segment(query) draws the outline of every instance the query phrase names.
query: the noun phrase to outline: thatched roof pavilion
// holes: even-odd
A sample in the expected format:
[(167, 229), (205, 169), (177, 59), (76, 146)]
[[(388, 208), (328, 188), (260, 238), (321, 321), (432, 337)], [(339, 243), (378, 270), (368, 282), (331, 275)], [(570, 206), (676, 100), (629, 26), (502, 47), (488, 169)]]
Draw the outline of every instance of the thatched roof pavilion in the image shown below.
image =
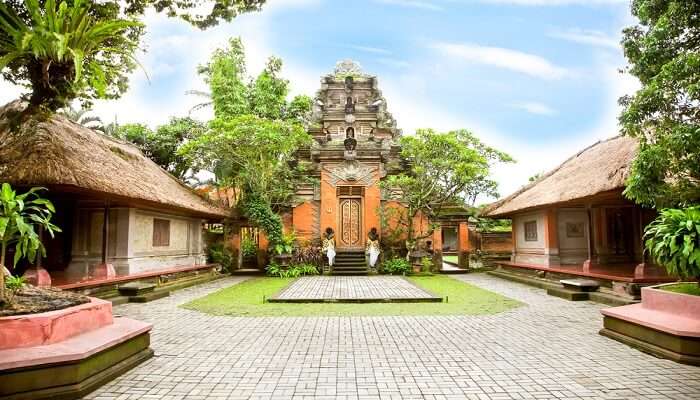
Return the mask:
[(618, 193), (623, 189), (633, 161), (637, 153), (638, 143), (635, 139), (624, 136), (617, 136), (609, 139), (597, 142), (568, 159), (558, 167), (545, 174), (535, 181), (523, 187), (514, 193), (486, 207), (482, 215), (493, 217), (506, 217), (514, 213), (545, 206), (561, 204), (575, 200), (588, 198), (610, 192)]
[(168, 211), (211, 219), (218, 219), (228, 216), (229, 211), (208, 201), (161, 168), (134, 146), (77, 124), (60, 115), (55, 115), (46, 121), (39, 123), (32, 134), (12, 132), (8, 119), (24, 107), (22, 102), (14, 101), (0, 108), (0, 182), (8, 182), (16, 186), (44, 186), (54, 191), (68, 192), (113, 200), (135, 206)]

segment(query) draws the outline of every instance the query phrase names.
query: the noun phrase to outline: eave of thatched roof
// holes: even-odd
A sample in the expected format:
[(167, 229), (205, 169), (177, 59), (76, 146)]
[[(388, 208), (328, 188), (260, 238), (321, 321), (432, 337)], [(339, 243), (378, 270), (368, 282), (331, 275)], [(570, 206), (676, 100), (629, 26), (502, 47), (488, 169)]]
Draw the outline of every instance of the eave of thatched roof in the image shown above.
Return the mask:
[(624, 136), (617, 136), (609, 139), (597, 142), (578, 153), (551, 171), (507, 197), (489, 205), (483, 210), (482, 215), (490, 217), (506, 217), (518, 212), (543, 206), (569, 202), (624, 188), (632, 163), (637, 153), (638, 143), (635, 139)]
[(128, 143), (118, 140), (77, 124), (60, 115), (55, 115), (30, 129), (25, 125), (20, 133), (10, 129), (10, 117), (23, 109), (24, 105), (19, 100), (0, 107), (0, 182), (8, 182), (17, 186), (45, 186), (51, 188), (64, 188), (71, 192), (89, 193), (101, 197), (131, 200), (135, 203), (155, 208), (172, 210), (180, 213), (216, 219), (227, 216), (229, 211), (204, 199), (141, 153), (139, 149)]

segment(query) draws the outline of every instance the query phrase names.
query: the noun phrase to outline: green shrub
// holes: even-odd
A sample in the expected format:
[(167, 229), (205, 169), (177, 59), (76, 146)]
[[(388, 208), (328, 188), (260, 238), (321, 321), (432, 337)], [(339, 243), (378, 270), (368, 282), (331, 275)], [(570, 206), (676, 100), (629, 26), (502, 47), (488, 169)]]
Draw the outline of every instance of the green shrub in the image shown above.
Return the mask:
[(223, 243), (219, 242), (210, 245), (207, 250), (208, 254), (208, 262), (213, 263), (220, 264), (224, 271), (232, 272), (235, 268), (236, 262), (233, 252), (230, 248)]
[(412, 269), (410, 263), (406, 260), (402, 258), (393, 258), (383, 262), (382, 267), (384, 273), (387, 273), (392, 275), (396, 274), (400, 275), (409, 273)]
[(433, 262), (431, 258), (429, 257), (423, 257), (421, 260), (421, 272), (422, 272), (426, 273), (431, 271), (433, 266)]
[(309, 264), (320, 267), (324, 264), (323, 252), (319, 243), (308, 243), (307, 245), (300, 247), (295, 248), (292, 258), (292, 262), (294, 265), (303, 264)]
[(10, 275), (6, 277), (5, 286), (12, 295), (23, 288), (26, 283), (26, 279), (23, 277)]
[(257, 245), (255, 241), (249, 238), (244, 238), (241, 243), (241, 247), (242, 255), (245, 257), (252, 257), (257, 255)]
[(683, 209), (663, 209), (660, 214), (645, 230), (645, 247), (655, 261), (666, 268), (669, 273), (683, 279), (692, 278), (697, 279), (700, 286), (700, 205)]
[(284, 278), (294, 278), (302, 276), (311, 275), (318, 275), (319, 273), (318, 269), (316, 266), (309, 264), (300, 264), (292, 265), (286, 268), (285, 268), (274, 262), (272, 262), (266, 267), (266, 271), (269, 276)]

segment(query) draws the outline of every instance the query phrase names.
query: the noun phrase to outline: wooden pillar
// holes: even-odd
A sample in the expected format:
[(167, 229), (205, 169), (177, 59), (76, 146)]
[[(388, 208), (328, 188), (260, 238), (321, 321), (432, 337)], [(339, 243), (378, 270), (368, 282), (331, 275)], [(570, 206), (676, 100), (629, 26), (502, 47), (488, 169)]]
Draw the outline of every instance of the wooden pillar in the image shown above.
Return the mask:
[(102, 258), (101, 260), (103, 265), (107, 264), (108, 251), (109, 247), (108, 243), (109, 241), (109, 219), (110, 205), (108, 200), (104, 207), (103, 215), (102, 234), (102, 246), (101, 250), (102, 254)]
[(583, 265), (583, 272), (589, 272), (591, 267), (595, 264), (593, 257), (594, 242), (593, 227), (593, 211), (590, 205), (587, 208), (587, 216), (588, 218), (586, 226), (587, 244), (587, 259)]
[(549, 265), (558, 265), (560, 262), (559, 254), (557, 210), (556, 208), (550, 208), (545, 211), (544, 216), (544, 246), (545, 262)]
[(465, 268), (465, 269), (469, 267), (469, 257), (471, 250), (469, 239), (468, 221), (464, 221), (459, 223), (458, 232), (458, 263), (460, 268)]

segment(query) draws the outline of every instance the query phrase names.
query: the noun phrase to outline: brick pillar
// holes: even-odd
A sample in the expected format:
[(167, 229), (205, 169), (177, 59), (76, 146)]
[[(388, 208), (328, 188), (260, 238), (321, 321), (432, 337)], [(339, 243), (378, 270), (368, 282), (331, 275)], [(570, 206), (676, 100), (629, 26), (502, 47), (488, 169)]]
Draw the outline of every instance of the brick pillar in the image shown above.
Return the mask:
[(438, 226), (434, 231), (432, 236), (433, 248), (434, 253), (433, 254), (433, 267), (434, 271), (438, 271), (442, 269), (442, 265), (443, 261), (442, 256), (442, 248), (443, 244), (442, 239), (442, 227)]
[(556, 265), (560, 264), (558, 238), (557, 215), (557, 209), (547, 209), (544, 214), (544, 252), (546, 265)]
[(242, 265), (241, 239), (241, 228), (239, 224), (235, 224), (230, 227), (230, 235), (227, 240), (232, 252), (232, 256), (236, 261), (234, 268), (237, 269), (241, 269)]
[(465, 221), (460, 223), (458, 229), (458, 263), (460, 268), (465, 268), (465, 269), (469, 267), (469, 257), (471, 250), (469, 239), (468, 223)]

